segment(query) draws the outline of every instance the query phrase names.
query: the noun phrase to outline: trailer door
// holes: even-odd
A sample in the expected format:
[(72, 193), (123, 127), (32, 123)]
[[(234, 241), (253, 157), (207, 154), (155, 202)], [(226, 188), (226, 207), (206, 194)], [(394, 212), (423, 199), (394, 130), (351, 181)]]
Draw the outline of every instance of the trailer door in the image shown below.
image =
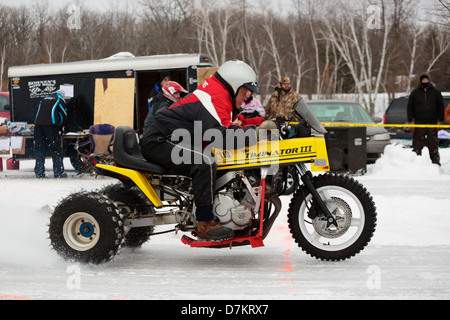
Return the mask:
[(116, 127), (121, 126), (128, 126), (133, 127), (134, 121), (135, 88), (135, 77), (131, 78), (97, 78), (95, 81), (95, 95), (94, 118), (94, 124), (110, 124)]
[(211, 67), (202, 68), (194, 67), (189, 67), (188, 70), (188, 92), (192, 92), (201, 84), (207, 79), (211, 77), (218, 69), (219, 68)]
[(198, 71), (198, 83), (199, 85), (203, 83), (206, 79), (210, 78), (218, 69), (219, 68), (199, 68)]

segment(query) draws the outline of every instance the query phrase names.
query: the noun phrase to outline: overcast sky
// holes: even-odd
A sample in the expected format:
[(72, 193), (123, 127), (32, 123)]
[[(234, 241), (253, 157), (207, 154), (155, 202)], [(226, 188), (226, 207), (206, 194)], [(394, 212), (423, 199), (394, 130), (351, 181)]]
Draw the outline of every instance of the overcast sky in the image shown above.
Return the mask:
[[(18, 7), (22, 5), (31, 6), (37, 2), (47, 4), (52, 8), (57, 9), (67, 7), (74, 4), (80, 4), (84, 7), (87, 7), (93, 10), (108, 11), (112, 6), (115, 8), (125, 8), (127, 4), (131, 8), (140, 3), (140, 0), (0, 0), (0, 4), (4, 4), (10, 6), (14, 6)], [(274, 12), (288, 13), (293, 7), (291, 0), (247, 0), (247, 3), (256, 7), (263, 5), (265, 8), (269, 5)], [(221, 0), (226, 3), (227, 0)], [(210, 0), (213, 1), (217, 0)]]
[[(106, 10), (109, 6), (110, 0), (95, 0), (87, 1), (83, 0), (79, 1), (71, 0), (36, 0), (40, 3), (48, 3), (49, 6), (53, 8), (59, 8), (73, 4), (78, 3), (78, 2), (86, 6), (89, 2), (89, 6), (96, 9)], [(37, 1), (35, 0), (0, 0), (0, 3), (11, 6), (30, 5), (34, 4)], [(123, 2), (126, 0), (119, 0), (119, 2)], [(134, 1), (136, 0), (131, 0)]]
[[(0, 0), (0, 4), (3, 4), (16, 6), (25, 5), (32, 5), (37, 1), (43, 3), (48, 3), (51, 7), (55, 8), (59, 8), (73, 4), (81, 3), (83, 6), (87, 6), (93, 8), (103, 10), (107, 10), (111, 5), (118, 6), (124, 5), (127, 1), (129, 3), (133, 2), (138, 3), (141, 1), (137, 0), (80, 0)], [(290, 3), (290, 0), (271, 0), (267, 1), (275, 6), (273, 7), (278, 7), (283, 4)], [(268, 0), (246, 0), (250, 3), (253, 2), (258, 3), (256, 2), (266, 1)]]
[[(125, 2), (129, 5), (133, 3), (139, 3), (139, 0), (0, 0), (0, 4), (3, 4), (11, 6), (17, 6), (24, 5), (31, 6), (37, 1), (41, 3), (47, 3), (50, 7), (58, 9), (63, 7), (67, 7), (70, 5), (79, 3), (84, 6), (97, 10), (104, 11), (108, 11), (113, 5), (115, 8), (125, 7)], [(247, 0), (247, 3), (257, 5), (264, 3), (265, 6), (269, 5), (272, 10), (284, 13), (288, 13), (293, 8), (291, 0)], [(423, 16), (425, 11), (421, 8), (431, 8), (432, 6), (438, 0), (416, 0), (419, 6), (419, 15)], [(360, 1), (358, 0), (347, 0), (350, 1)]]
[[(46, 3), (53, 8), (57, 8), (66, 7), (70, 5), (79, 3), (84, 6), (88, 7), (92, 9), (96, 9), (106, 11), (112, 7), (110, 6), (119, 7), (123, 7), (127, 3), (129, 5), (133, 3), (138, 4), (141, 0), (0, 0), (0, 4), (4, 4), (12, 6), (28, 5), (31, 6), (37, 1), (41, 3)], [(270, 6), (270, 8), (274, 10), (279, 12), (288, 13), (293, 7), (291, 0), (247, 0), (247, 3), (256, 7), (262, 5), (265, 7)], [(351, 1), (361, 1), (359, 0), (348, 0)], [(428, 0), (431, 1), (438, 1), (436, 0)], [(225, 2), (228, 0), (221, 0)], [(210, 0), (215, 1), (217, 0)], [(417, 0), (422, 1), (424, 0)]]

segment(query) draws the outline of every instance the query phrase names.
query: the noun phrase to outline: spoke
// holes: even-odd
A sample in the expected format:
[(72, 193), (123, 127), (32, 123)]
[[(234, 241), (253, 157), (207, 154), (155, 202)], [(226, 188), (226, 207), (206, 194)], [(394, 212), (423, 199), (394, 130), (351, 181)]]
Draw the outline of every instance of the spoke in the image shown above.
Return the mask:
[(312, 243), (313, 242), (320, 243), (319, 240), (321, 237), (320, 233), (319, 235), (315, 230), (311, 236)]
[(361, 219), (359, 218), (353, 218), (352, 217), (350, 226), (353, 227), (359, 227), (361, 224)]
[(319, 193), (321, 197), (324, 201), (327, 200), (333, 199), (331, 198), (333, 197), (329, 194), (327, 189), (326, 188), (321, 191)]

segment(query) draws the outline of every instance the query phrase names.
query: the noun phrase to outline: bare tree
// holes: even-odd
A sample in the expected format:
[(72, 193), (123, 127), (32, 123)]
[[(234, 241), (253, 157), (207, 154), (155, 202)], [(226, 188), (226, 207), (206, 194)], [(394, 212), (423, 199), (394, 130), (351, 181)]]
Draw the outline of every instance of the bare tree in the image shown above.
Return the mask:
[(319, 48), (318, 29), (314, 26), (318, 24), (317, 17), (319, 10), (323, 5), (323, 1), (305, 0), (292, 0), (293, 4), (297, 11), (297, 16), (299, 20), (303, 19), (304, 17), (303, 13), (306, 7), (306, 20), (308, 21), (308, 25), (312, 38), (312, 45), (314, 46), (315, 56), (316, 85), (316, 94), (321, 95), (321, 73), (319, 52)]
[(275, 71), (278, 78), (279, 80), (282, 76), (281, 67), (281, 58), (276, 41), (276, 34), (273, 27), (273, 20), (271, 17), (267, 16), (266, 17), (263, 24), (264, 31), (265, 31), (268, 37), (269, 42), (268, 44), (268, 48), (266, 48), (266, 50), (273, 59), (273, 61), (275, 65)]
[[(367, 1), (363, 1), (357, 11), (346, 2), (340, 0), (339, 4), (342, 9), (340, 16), (336, 16), (336, 20), (325, 17), (321, 18), (326, 27), (324, 34), (327, 39), (332, 42), (344, 60), (355, 83), (356, 91), (368, 109), (370, 114), (374, 115), (377, 96), (380, 89), (387, 51), (388, 37), (391, 26), (389, 18), (389, 9), (384, 0), (382, 0), (379, 14), (382, 24), (375, 26), (380, 29), (372, 30), (369, 24), (370, 22), (367, 12), (368, 5)], [(370, 39), (381, 30), (381, 45), (373, 49)], [(335, 5), (331, 9), (335, 13)], [(331, 15), (330, 10), (327, 14)]]
[(413, 76), (416, 62), (417, 57), (418, 59), (417, 52), (417, 47), (419, 38), (422, 34), (423, 32), (423, 28), (414, 24), (410, 24), (408, 28), (408, 30), (411, 35), (412, 39), (412, 43), (407, 42), (408, 47), (410, 51), (410, 63), (408, 73), (407, 86), (405, 91), (409, 93), (411, 90), (411, 80)]
[(290, 31), (290, 35), (292, 40), (293, 54), (294, 59), (296, 67), (296, 82), (295, 91), (300, 93), (301, 87), (301, 82), (305, 74), (314, 68), (305, 69), (305, 67), (308, 62), (305, 56), (304, 50), (303, 46), (299, 49), (298, 43), (297, 30), (295, 30), (295, 26), (291, 24)]
[(0, 92), (4, 91), (3, 90), (3, 82), (5, 70), (6, 55), (7, 55), (6, 47), (4, 46), (1, 47), (0, 56)]
[(8, 53), (7, 47), (10, 43), (9, 34), (9, 8), (2, 5), (0, 5), (0, 91), (3, 91), (3, 83), (4, 75), (6, 70)]
[(221, 64), (227, 61), (230, 41), (229, 36), (237, 26), (239, 22), (235, 17), (236, 13), (239, 12), (237, 5), (241, 2), (236, 0), (230, 1), (225, 5), (220, 1), (199, 0), (197, 7), (199, 7), (198, 14), (193, 17), (197, 28), (198, 46), (200, 48), (204, 47), (209, 55), (211, 55), (216, 62)]
[(427, 69), (427, 73), (430, 73), (438, 60), (444, 55), (449, 48), (450, 46), (450, 34), (448, 33), (444, 33), (439, 30), (436, 31), (431, 33), (430, 38), (432, 46), (431, 55), (431, 59), (429, 62), (428, 68)]
[(434, 3), (436, 4), (432, 10), (431, 17), (432, 15), (435, 19), (436, 20), (432, 22), (436, 23), (447, 28), (450, 26), (450, 1), (448, 0), (438, 0), (438, 3)]
[(236, 27), (235, 29), (236, 33), (235, 40), (232, 45), (240, 54), (240, 58), (250, 64), (258, 72), (264, 69), (265, 50), (263, 48), (264, 39), (261, 37), (260, 26), (260, 22), (263, 18), (258, 14), (249, 14), (249, 6), (246, 0), (244, 1), (241, 7), (240, 16), (236, 15), (237, 17)]
[(139, 0), (142, 7), (142, 12), (140, 18), (140, 22), (143, 26), (142, 30), (147, 44), (147, 53), (169, 53), (176, 48), (181, 49), (185, 43), (182, 36), (186, 23), (189, 19), (189, 15), (194, 5), (194, 1), (184, 0), (173, 0), (169, 1), (151, 0)]

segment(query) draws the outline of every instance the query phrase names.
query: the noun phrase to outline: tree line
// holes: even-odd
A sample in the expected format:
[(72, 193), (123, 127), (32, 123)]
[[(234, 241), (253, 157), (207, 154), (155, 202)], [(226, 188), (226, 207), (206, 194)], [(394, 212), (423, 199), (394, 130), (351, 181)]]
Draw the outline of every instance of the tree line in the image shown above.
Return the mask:
[(144, 0), (122, 2), (115, 0), (109, 0), (110, 9), (98, 13), (80, 2), (57, 9), (51, 9), (45, 0), (35, 0), (32, 6), (13, 7), (0, 5), (0, 91), (7, 91), (7, 69), (11, 66), (45, 63), (55, 63), (106, 58), (118, 52), (128, 51), (137, 56), (177, 53), (204, 53), (210, 55), (218, 65), (230, 59), (242, 59), (257, 70), (263, 97), (270, 95), (278, 81), (284, 74), (291, 77), (294, 90), (305, 95), (316, 95), (329, 98), (338, 93), (354, 93), (373, 115), (378, 93), (387, 92), (392, 98), (395, 92), (408, 92), (418, 84), (418, 78), (422, 72), (428, 72), (439, 90), (450, 91), (450, 4), (448, 0), (436, 0), (429, 2), (425, 12), (418, 10), (416, 0), (332, 0), (288, 0), (281, 2), (289, 7), (289, 12), (281, 14), (274, 9), (278, 2), (267, 0), (215, 0)]

